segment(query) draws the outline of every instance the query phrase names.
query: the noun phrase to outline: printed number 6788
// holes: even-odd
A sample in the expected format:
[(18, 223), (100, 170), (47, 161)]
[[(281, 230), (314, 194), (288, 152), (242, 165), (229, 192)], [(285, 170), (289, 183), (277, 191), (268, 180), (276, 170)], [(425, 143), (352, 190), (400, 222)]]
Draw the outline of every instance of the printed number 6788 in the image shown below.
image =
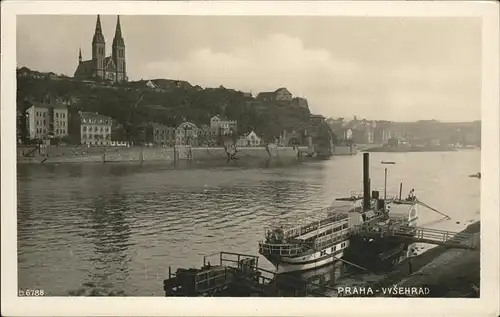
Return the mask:
[(44, 296), (45, 294), (43, 289), (27, 289), (23, 290), (19, 290), (19, 296)]

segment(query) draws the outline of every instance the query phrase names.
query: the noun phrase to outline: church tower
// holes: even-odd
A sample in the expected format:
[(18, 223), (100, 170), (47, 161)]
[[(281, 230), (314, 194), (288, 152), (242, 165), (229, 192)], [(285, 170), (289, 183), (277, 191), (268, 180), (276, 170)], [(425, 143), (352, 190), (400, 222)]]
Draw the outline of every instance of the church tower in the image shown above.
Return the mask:
[(115, 34), (112, 45), (112, 58), (114, 63), (116, 67), (116, 78), (117, 82), (122, 82), (127, 80), (126, 73), (125, 50), (125, 45), (124, 40), (122, 34), (120, 22), (120, 17), (118, 16), (116, 25)]
[(100, 16), (98, 14), (95, 31), (92, 42), (92, 56), (93, 72), (95, 76), (101, 79), (104, 79), (105, 75), (104, 69), (105, 65), (104, 66), (105, 56), (105, 40), (103, 34), (100, 20)]

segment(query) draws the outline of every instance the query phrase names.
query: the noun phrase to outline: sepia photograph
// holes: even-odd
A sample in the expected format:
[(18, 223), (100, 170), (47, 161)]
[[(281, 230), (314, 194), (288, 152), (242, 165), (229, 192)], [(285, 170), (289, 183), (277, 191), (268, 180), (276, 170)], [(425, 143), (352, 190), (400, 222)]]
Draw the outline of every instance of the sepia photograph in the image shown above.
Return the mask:
[[(2, 268), (2, 303), (5, 277), (10, 275), (9, 297), (18, 301), (102, 297), (143, 298), (146, 308), (158, 299), (181, 300), (184, 306), (196, 306), (195, 298), (252, 298), (246, 314), (265, 313), (267, 306), (287, 298), (330, 298), (322, 313), (332, 315), (332, 304), (354, 314), (351, 298), (388, 298), (410, 310), (401, 298), (414, 299), (413, 311), (423, 299), (454, 299), (460, 303), (482, 307), (482, 316), (498, 315), (498, 303), (484, 302), (498, 297), (498, 94), (498, 39), (498, 29), (486, 34), (485, 25), (498, 27), (498, 13), (484, 17), (491, 5), (449, 5), (450, 15), (443, 12), (445, 1), (429, 5), (427, 16), (407, 2), (398, 15), (382, 2), (370, 4), (380, 9), (369, 15), (363, 5), (335, 11), (336, 2), (302, 4), (306, 13), (298, 14), (298, 2), (287, 9), (274, 2), (202, 3), (158, 4), (157, 8), (130, 1), (125, 9), (97, 2), (72, 6), (67, 2), (37, 11), (39, 4), (9, 5), (9, 21), (2, 23), (2, 46), (8, 46), (9, 62), (2, 52), (2, 230), (2, 258), (8, 248), (12, 272)], [(44, 308), (44, 314), (62, 315), (54, 305)], [(186, 314), (191, 308), (176, 304), (175, 314)], [(391, 310), (380, 303), (371, 313)], [(306, 301), (299, 314), (312, 314)], [(99, 311), (80, 301), (89, 314)], [(7, 15), (7, 6), (2, 5), (2, 21)], [(28, 313), (17, 307), (13, 316)], [(232, 315), (243, 314), (235, 304)], [(155, 314), (144, 309), (133, 314)], [(298, 312), (282, 310), (287, 316)], [(6, 32), (6, 23), (15, 27)]]

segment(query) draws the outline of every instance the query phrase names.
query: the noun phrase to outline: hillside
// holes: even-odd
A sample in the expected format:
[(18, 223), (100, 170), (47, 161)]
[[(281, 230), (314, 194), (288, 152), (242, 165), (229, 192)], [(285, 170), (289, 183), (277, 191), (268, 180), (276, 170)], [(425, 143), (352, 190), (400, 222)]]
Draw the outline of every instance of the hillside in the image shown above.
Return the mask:
[[(69, 101), (70, 112), (78, 110), (96, 112), (112, 117), (120, 124), (130, 123), (135, 125), (141, 122), (155, 122), (171, 126), (176, 126), (185, 120), (190, 121), (199, 126), (208, 125), (211, 117), (218, 114), (238, 121), (238, 134), (254, 130), (266, 140), (270, 140), (280, 135), (283, 130), (302, 132), (303, 130), (314, 131), (317, 124), (310, 120), (310, 110), (306, 107), (301, 107), (293, 101), (271, 101), (261, 102), (238, 91), (221, 87), (203, 89), (198, 86), (193, 86), (187, 82), (161, 79), (151, 81), (157, 86), (153, 88), (148, 88), (145, 81), (131, 82), (117, 86), (113, 86), (89, 81), (80, 81), (65, 77), (51, 76), (30, 76), (25, 69), (22, 75), (18, 69), (17, 90), (18, 110), (24, 110), (25, 105), (24, 100), (33, 100), (42, 102), (48, 98)], [(134, 106), (142, 95), (142, 98), (134, 109)]]

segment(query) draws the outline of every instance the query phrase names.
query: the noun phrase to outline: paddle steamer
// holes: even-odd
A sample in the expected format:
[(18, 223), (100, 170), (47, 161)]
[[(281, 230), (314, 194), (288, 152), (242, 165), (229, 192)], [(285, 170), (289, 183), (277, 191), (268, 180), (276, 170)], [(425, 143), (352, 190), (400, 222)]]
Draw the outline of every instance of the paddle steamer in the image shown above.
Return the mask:
[[(277, 273), (285, 273), (303, 271), (319, 268), (338, 260), (342, 260), (351, 243), (351, 235), (363, 225), (368, 225), (372, 228), (383, 227), (389, 222), (412, 227), (416, 226), (417, 216), (417, 203), (410, 198), (404, 200), (397, 198), (379, 198), (379, 191), (370, 192), (369, 165), (369, 153), (364, 153), (363, 158), (363, 195), (352, 195), (347, 198), (340, 198), (336, 201), (343, 201), (344, 205), (332, 206), (288, 223), (281, 223), (266, 231), (266, 240), (259, 243), (259, 253), (267, 259), (276, 267)], [(391, 246), (391, 248), (396, 250), (402, 247), (401, 245)], [(398, 210), (391, 213), (391, 208)]]

